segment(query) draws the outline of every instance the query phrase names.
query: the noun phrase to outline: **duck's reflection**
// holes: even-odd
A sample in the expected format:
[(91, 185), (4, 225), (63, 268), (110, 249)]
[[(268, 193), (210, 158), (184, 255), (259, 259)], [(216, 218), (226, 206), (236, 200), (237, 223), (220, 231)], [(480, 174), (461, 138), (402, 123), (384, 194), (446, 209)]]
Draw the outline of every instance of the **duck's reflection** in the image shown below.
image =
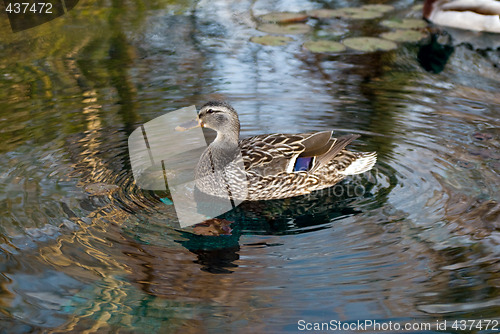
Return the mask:
[(431, 37), (429, 42), (421, 46), (418, 53), (417, 58), (420, 64), (426, 71), (437, 74), (443, 71), (450, 57), (454, 53), (454, 48), (451, 44), (450, 37), (448, 34), (433, 33)]
[(200, 269), (207, 272), (215, 274), (223, 274), (234, 273), (230, 269), (238, 266), (233, 262), (239, 260), (239, 256), (238, 252), (241, 248), (238, 246), (228, 247), (228, 248), (208, 250), (203, 249), (197, 250), (192, 250), (193, 253), (197, 255), (198, 259), (194, 262), (200, 265), (202, 267)]
[[(421, 66), (427, 71), (436, 74), (442, 72), (456, 48), (464, 47), (483, 56), (487, 59), (489, 58), (487, 54), (486, 50), (498, 50), (500, 47), (500, 39), (498, 34), (483, 32), (478, 32), (449, 28), (445, 30), (438, 28), (432, 28), (429, 41), (421, 46), (418, 53), (417, 58)], [(497, 66), (494, 58), (490, 59), (493, 66)]]
[[(179, 236), (173, 240), (181, 245), (183, 249), (197, 256), (191, 263), (198, 264), (198, 270), (210, 273), (221, 274), (232, 274), (238, 267), (238, 261), (240, 257), (240, 252), (245, 243), (241, 243), (241, 235), (275, 235), (296, 234), (331, 228), (334, 220), (361, 212), (352, 202), (357, 200), (357, 198), (331, 196), (330, 192), (319, 192), (308, 196), (304, 196), (282, 200), (245, 202), (234, 209), (217, 218), (213, 218), (189, 228), (178, 231)], [(156, 263), (158, 259), (153, 259), (157, 250), (149, 252), (152, 261)], [(152, 268), (156, 264), (140, 264), (144, 268)], [(150, 246), (136, 244), (135, 246), (144, 250)], [(140, 257), (143, 262), (146, 258), (143, 251)], [(149, 275), (147, 281), (156, 280)], [(160, 251), (158, 256), (164, 253)]]

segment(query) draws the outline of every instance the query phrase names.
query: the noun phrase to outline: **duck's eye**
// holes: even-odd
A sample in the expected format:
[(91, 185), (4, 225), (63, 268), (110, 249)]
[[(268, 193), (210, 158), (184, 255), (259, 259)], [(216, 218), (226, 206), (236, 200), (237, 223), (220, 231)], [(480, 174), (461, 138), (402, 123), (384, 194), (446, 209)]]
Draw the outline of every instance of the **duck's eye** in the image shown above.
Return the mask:
[(214, 110), (213, 109), (209, 109), (205, 112), (208, 114), (210, 114), (214, 113)]

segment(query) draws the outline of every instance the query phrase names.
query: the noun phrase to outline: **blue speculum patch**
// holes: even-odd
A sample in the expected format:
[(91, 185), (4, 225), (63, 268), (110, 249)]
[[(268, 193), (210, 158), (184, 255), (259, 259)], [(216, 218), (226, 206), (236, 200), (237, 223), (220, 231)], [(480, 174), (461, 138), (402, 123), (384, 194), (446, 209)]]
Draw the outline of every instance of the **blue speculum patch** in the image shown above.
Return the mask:
[(173, 203), (169, 198), (165, 197), (166, 198), (160, 198), (160, 199), (164, 204), (168, 205), (172, 205)]
[(292, 171), (306, 171), (310, 169), (313, 161), (314, 157), (298, 157), (295, 163), (294, 170)]

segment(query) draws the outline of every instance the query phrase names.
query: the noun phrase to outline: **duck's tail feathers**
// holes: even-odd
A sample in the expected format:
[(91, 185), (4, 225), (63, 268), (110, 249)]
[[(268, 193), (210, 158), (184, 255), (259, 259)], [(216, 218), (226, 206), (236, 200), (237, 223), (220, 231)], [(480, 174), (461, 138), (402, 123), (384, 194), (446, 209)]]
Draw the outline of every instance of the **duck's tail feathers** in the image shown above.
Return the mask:
[(359, 157), (354, 160), (347, 168), (340, 172), (340, 174), (347, 175), (351, 175), (360, 174), (365, 172), (371, 170), (376, 162), (377, 158), (376, 152), (372, 152), (368, 153), (363, 153), (359, 155)]
[(353, 134), (350, 135), (346, 135), (335, 139), (332, 139), (332, 143), (331, 143), (328, 151), (319, 156), (315, 160), (314, 165), (309, 172), (312, 173), (324, 166), (330, 163), (332, 159), (336, 156), (350, 143), (361, 135)]

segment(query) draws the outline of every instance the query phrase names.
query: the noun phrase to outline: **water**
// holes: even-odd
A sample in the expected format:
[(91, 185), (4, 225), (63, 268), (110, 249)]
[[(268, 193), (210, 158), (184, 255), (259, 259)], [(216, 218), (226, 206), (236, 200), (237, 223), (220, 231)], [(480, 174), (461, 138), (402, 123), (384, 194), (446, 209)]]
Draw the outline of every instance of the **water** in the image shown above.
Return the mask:
[[(258, 33), (254, 16), (275, 10), (293, 11), (363, 4), (359, 2), (318, 2), (244, 1), (181, 2), (159, 1), (100, 3), (82, 0), (67, 16), (25, 32), (11, 35), (5, 16), (2, 20), (0, 75), (0, 204), (3, 212), (0, 225), (0, 332), (210, 332), (297, 332), (299, 320), (314, 322), (371, 320), (402, 323), (486, 319), (500, 318), (499, 232), (500, 108), (498, 50), (477, 51), (465, 45), (456, 46), (444, 70), (436, 74), (424, 71), (417, 60), (420, 43), (401, 43), (395, 51), (370, 53), (354, 52), (330, 56), (314, 55), (300, 48), (307, 36), (294, 36), (294, 42), (282, 47), (265, 47), (247, 41)], [(128, 156), (127, 138), (136, 127), (169, 111), (193, 104), (199, 106), (214, 96), (230, 101), (240, 113), (243, 136), (277, 132), (298, 132), (334, 129), (337, 136), (348, 133), (363, 134), (351, 147), (362, 152), (376, 150), (380, 155), (375, 170), (312, 197), (243, 205), (225, 216), (231, 223), (231, 235), (207, 237), (174, 228), (174, 207), (163, 204), (156, 193), (139, 189), (134, 184)], [(333, 26), (347, 36), (376, 35), (384, 29), (370, 21), (338, 21)], [(412, 1), (393, 1), (395, 16), (419, 16), (410, 10)]]

